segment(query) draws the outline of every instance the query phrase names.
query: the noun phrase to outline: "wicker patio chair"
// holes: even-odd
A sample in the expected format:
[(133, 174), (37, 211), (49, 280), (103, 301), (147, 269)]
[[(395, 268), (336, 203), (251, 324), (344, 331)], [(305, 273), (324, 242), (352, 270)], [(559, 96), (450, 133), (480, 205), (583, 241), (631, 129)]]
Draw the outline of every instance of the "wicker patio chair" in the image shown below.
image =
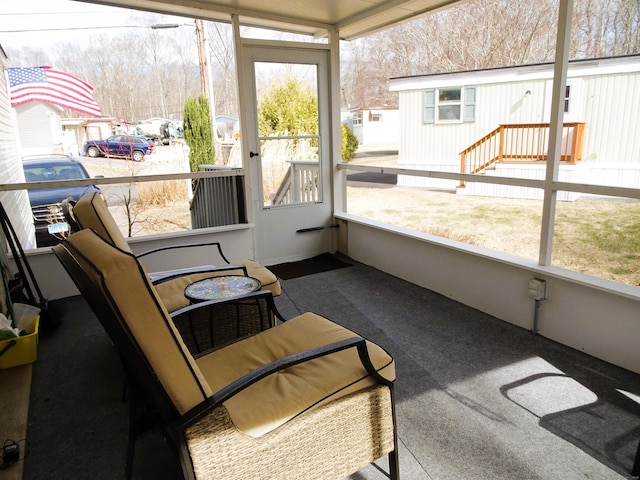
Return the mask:
[[(393, 384), (395, 373), (393, 359), (381, 347), (318, 315), (307, 313), (196, 358), (190, 353), (143, 267), (132, 253), (115, 248), (92, 231), (86, 229), (72, 235), (53, 250), (110, 336), (123, 361), (129, 385), (136, 397), (152, 413), (169, 444), (175, 446), (185, 479), (224, 479), (323, 480), (342, 479), (384, 455), (389, 455), (389, 478), (399, 479)], [(133, 442), (130, 435), (127, 476), (131, 473)], [(207, 302), (190, 307), (204, 308)], [(263, 292), (267, 299), (273, 300), (269, 292)]]
[[(210, 257), (217, 258), (221, 261), (220, 265), (207, 264), (191, 268), (184, 268), (160, 272), (148, 272), (150, 278), (155, 285), (165, 305), (170, 312), (184, 307), (189, 304), (183, 293), (186, 286), (198, 280), (211, 277), (215, 275), (234, 274), (248, 275), (260, 280), (263, 289), (269, 290), (276, 296), (281, 293), (280, 283), (276, 276), (267, 268), (255, 261), (246, 259), (230, 262), (224, 254), (220, 242), (213, 242), (204, 244), (178, 244), (159, 248), (140, 253), (135, 256), (143, 262), (154, 255), (169, 254), (174, 253), (178, 249), (200, 249)], [(79, 198), (77, 202), (68, 200), (64, 202), (63, 209), (73, 232), (86, 228), (92, 229), (107, 241), (123, 250), (132, 252), (130, 247), (110, 212), (103, 196), (98, 192), (90, 192)]]

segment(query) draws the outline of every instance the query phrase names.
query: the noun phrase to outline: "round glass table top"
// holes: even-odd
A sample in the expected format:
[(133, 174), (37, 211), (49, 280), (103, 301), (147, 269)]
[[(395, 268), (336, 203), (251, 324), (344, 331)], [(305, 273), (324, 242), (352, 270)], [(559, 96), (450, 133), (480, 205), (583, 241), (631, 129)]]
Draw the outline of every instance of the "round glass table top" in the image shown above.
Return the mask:
[(256, 291), (261, 288), (261, 282), (257, 279), (249, 276), (233, 275), (222, 275), (201, 280), (188, 285), (185, 289), (184, 293), (187, 298), (192, 301), (203, 301), (232, 298)]

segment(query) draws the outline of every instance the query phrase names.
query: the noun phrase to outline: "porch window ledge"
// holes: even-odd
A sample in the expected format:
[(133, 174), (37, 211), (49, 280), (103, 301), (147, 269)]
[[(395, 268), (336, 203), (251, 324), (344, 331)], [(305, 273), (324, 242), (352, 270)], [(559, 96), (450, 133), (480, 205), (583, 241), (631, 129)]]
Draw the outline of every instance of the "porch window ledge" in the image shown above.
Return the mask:
[(496, 251), (433, 235), (415, 231), (402, 227), (395, 226), (363, 217), (346, 213), (335, 212), (334, 217), (343, 221), (358, 223), (373, 228), (403, 236), (453, 250), (495, 261), (537, 274), (592, 288), (640, 302), (640, 288), (555, 266), (543, 266), (532, 260)]
[(253, 223), (243, 223), (241, 224), (235, 224), (195, 229), (164, 233), (156, 233), (144, 235), (139, 235), (127, 238), (127, 242), (131, 244), (149, 242), (159, 240), (168, 240), (175, 239), (179, 241), (186, 239), (203, 235), (207, 235), (224, 232), (237, 231), (255, 228)]
[[(163, 233), (157, 233), (127, 237), (127, 242), (130, 244), (156, 242), (154, 241), (177, 240), (173, 243), (180, 243), (180, 241), (204, 235), (209, 235), (218, 233), (254, 229), (254, 223), (244, 223), (242, 224), (236, 224), (213, 227), (203, 228), (173, 232)], [(51, 249), (49, 246), (40, 248), (25, 250), (26, 256), (51, 255)], [(8, 256), (12, 258), (10, 251)]]

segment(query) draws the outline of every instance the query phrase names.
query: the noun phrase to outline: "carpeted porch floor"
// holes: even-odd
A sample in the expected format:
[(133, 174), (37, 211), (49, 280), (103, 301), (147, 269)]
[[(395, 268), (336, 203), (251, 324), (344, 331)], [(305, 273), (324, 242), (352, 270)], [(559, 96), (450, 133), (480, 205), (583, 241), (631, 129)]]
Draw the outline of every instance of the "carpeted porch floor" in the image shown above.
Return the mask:
[[(395, 359), (398, 377), (396, 384), (401, 473), (403, 480), (488, 479), (628, 479), (640, 436), (640, 375), (607, 364), (379, 271), (347, 259), (353, 266), (282, 280), (283, 292), (276, 303), (286, 318), (311, 310), (337, 322), (386, 347)], [(39, 343), (39, 360), (34, 364), (28, 427), (29, 454), (24, 463), (24, 480), (60, 478), (93, 480), (123, 478), (128, 409), (121, 400), (122, 372), (116, 353), (97, 321), (80, 296), (55, 302), (64, 318), (60, 328)], [(158, 434), (149, 433), (137, 443), (133, 478), (158, 480), (179, 478), (179, 467)], [(385, 478), (376, 468), (368, 467), (351, 477), (356, 480), (373, 480)]]

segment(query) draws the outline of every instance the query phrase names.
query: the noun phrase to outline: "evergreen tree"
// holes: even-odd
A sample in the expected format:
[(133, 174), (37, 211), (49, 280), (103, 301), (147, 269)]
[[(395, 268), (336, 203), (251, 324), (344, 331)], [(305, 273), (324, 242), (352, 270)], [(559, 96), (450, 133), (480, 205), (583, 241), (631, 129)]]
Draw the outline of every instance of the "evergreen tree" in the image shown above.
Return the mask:
[(352, 160), (354, 156), (357, 149), (358, 149), (359, 143), (355, 135), (349, 127), (345, 123), (341, 123), (341, 130), (342, 160), (347, 161)]
[(199, 165), (206, 164), (214, 164), (215, 160), (214, 145), (208, 100), (202, 95), (197, 98), (191, 97), (186, 100), (184, 111), (184, 132), (185, 140), (190, 149), (189, 158), (191, 171), (195, 172), (199, 171)]
[[(306, 134), (311, 135), (318, 134), (318, 108), (317, 99), (313, 91), (309, 88), (304, 86), (300, 80), (289, 77), (284, 82), (272, 84), (261, 98), (258, 109), (258, 127), (260, 136), (281, 135), (297, 135)], [(354, 134), (346, 125), (342, 124), (341, 134), (342, 154), (342, 159), (346, 161), (352, 159), (358, 147), (358, 142)], [(314, 139), (310, 144), (317, 148), (317, 143)]]
[(272, 84), (267, 92), (261, 98), (258, 108), (258, 127), (260, 136), (283, 135), (318, 134), (318, 110), (317, 99), (312, 90), (304, 86), (300, 80), (290, 77), (283, 82)]

